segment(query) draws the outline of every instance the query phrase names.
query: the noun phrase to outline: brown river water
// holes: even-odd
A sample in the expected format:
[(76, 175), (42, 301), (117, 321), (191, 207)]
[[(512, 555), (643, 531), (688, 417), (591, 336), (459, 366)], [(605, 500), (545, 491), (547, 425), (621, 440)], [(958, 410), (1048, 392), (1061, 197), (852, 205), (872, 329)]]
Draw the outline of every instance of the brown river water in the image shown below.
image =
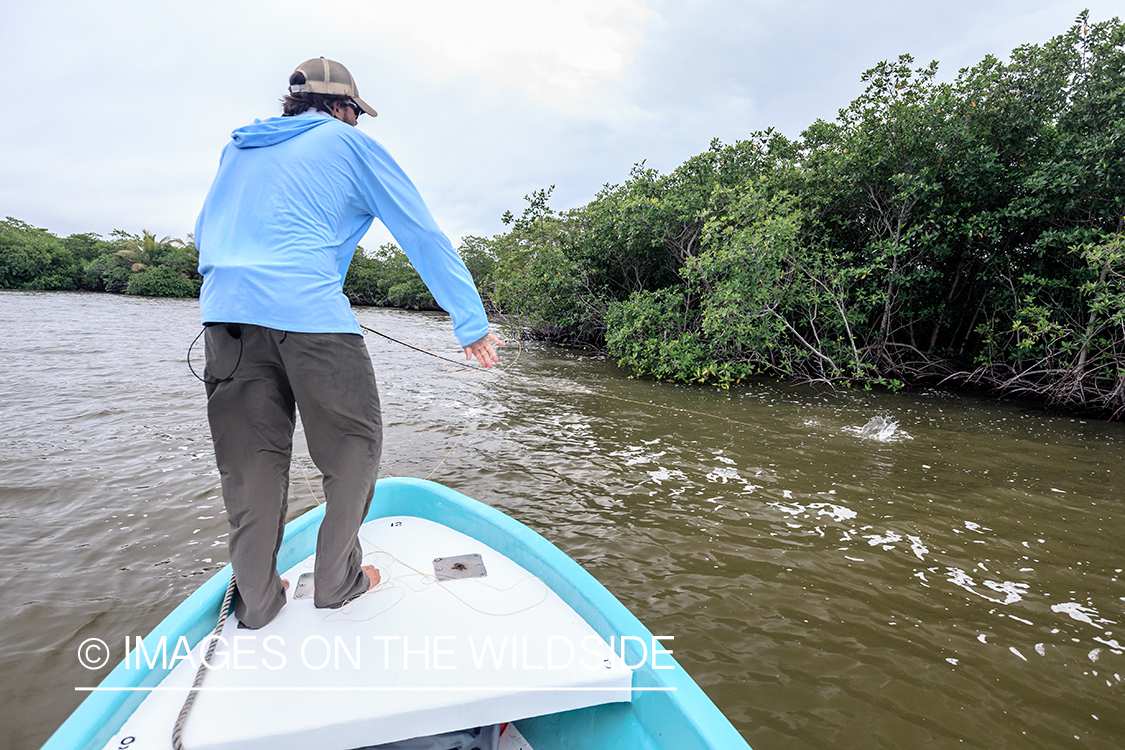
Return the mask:
[[(1125, 746), (1125, 429), (1121, 424), (1047, 413), (1034, 406), (925, 390), (903, 394), (859, 392), (821, 393), (766, 381), (726, 391), (637, 381), (600, 356), (539, 345), (509, 346), (502, 355), (509, 374), (488, 378), (368, 335), (387, 424), (383, 475), (430, 477), (505, 511), (543, 534), (596, 576), (665, 643), (756, 750), (907, 748), (1120, 748)], [(0, 292), (0, 666), (0, 747), (38, 748), (108, 668), (83, 669), (77, 647), (92, 636), (113, 644), (148, 631), (226, 561), (226, 525), (205, 415), (203, 387), (189, 372), (184, 356), (199, 328), (196, 300), (152, 300), (93, 294)], [(448, 357), (461, 357), (445, 316), (357, 307), (361, 323)], [(316, 505), (318, 474), (298, 434), (289, 505), (293, 517)]]

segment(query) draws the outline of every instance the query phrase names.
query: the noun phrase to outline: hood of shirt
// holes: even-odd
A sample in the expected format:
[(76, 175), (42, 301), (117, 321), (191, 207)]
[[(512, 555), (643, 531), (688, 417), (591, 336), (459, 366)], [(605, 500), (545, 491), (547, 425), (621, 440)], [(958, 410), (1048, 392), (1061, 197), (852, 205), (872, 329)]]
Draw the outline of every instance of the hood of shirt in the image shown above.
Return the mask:
[(285, 141), (314, 128), (336, 120), (327, 114), (317, 111), (309, 111), (295, 116), (270, 118), (265, 121), (257, 119), (251, 124), (234, 130), (231, 135), (233, 143), (236, 147), (242, 149), (268, 147)]

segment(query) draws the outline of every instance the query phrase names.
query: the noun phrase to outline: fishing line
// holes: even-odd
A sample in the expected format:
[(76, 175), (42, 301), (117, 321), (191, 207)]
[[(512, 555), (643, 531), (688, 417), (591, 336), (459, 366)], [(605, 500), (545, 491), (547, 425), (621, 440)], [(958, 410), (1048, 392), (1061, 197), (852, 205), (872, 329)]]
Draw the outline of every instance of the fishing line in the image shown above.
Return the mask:
[[(775, 432), (764, 427), (731, 418), (700, 411), (642, 401), (556, 384), (548, 384), (533, 378), (512, 374), (508, 371), (517, 363), (522, 353), (522, 344), (510, 364), (504, 368), (498, 368), (478, 385), (469, 401), (470, 406), (484, 386), (502, 374), (542, 388), (603, 398), (648, 408), (654, 408), (713, 419), (768, 432)], [(221, 608), (220, 616), (206, 657), (201, 665), (173, 729), (172, 743), (175, 750), (182, 750), (182, 730), (203, 678), (207, 660), (213, 653), (226, 618), (236, 586), (233, 570)], [(478, 581), (478, 585), (504, 593), (513, 589), (528, 580), (536, 580), (543, 585), (543, 596), (541, 600), (514, 612), (492, 613), (481, 610), (445, 586), (440, 587), (471, 610), (487, 616), (512, 616), (536, 607), (546, 601), (549, 589), (538, 576), (530, 575), (503, 589)], [(450, 364), (476, 372), (481, 369), (476, 365), (450, 359), (423, 348), (413, 345), (361, 324), (361, 329), (410, 349)], [(240, 346), (239, 356), (230, 374), (221, 380), (209, 381), (197, 374), (191, 362), (192, 349), (207, 328), (201, 331), (188, 347), (187, 362), (193, 375), (205, 384), (214, 385), (231, 380), (240, 365), (244, 344), (242, 337), (228, 328), (228, 333), (239, 340)], [(414, 572), (420, 579), (424, 590), (437, 581), (433, 574), (422, 572), (364, 538), (373, 551), (368, 554), (384, 554)], [(396, 607), (406, 596), (405, 589), (388, 580), (386, 586), (377, 586), (352, 600), (374, 593), (394, 589), (402, 592), (402, 597), (386, 609), (360, 621), (373, 619)], [(453, 444), (425, 479), (433, 476), (460, 442), (472, 420), (470, 416)], [(302, 462), (297, 460), (310, 494), (318, 505), (323, 504), (313, 489), (309, 476)], [(335, 614), (340, 619), (349, 618), (352, 602), (348, 602), (340, 611), (327, 613), (324, 618), (327, 622)]]
[[(473, 403), (484, 386), (501, 375), (505, 375), (548, 390), (553, 389), (629, 403), (643, 407), (653, 407), (665, 410), (705, 417), (769, 432), (775, 432), (767, 428), (715, 414), (665, 405), (649, 403), (607, 394), (599, 394), (592, 391), (555, 384), (550, 384), (531, 378), (510, 373), (522, 354), (522, 344), (511, 362), (506, 368), (498, 368), (488, 377), (480, 382), (469, 400), (469, 406)], [(372, 328), (360, 324), (362, 329), (405, 347), (455, 366), (461, 367), (478, 373), (481, 368), (476, 365), (447, 358), (429, 350), (408, 343)], [(471, 417), (467, 417), (465, 423), (456, 439), (435, 467), (426, 475), (425, 479), (432, 477), (444, 463), (466, 433), (471, 422)], [(313, 487), (308, 473), (301, 459), (295, 459), (310, 494), (318, 506), (323, 504)], [(397, 560), (392, 554), (371, 545), (375, 549)], [(414, 570), (421, 576), (430, 575)], [(189, 367), (191, 348), (189, 346)], [(233, 376), (233, 371), (227, 379)]]
[[(506, 368), (500, 369), (494, 374), (493, 378), (503, 374), (526, 383), (550, 390), (558, 390), (622, 402), (650, 408), (654, 408), (705, 417), (776, 434), (776, 432), (760, 425), (745, 422), (728, 417), (695, 410), (648, 402), (556, 384), (550, 384), (525, 376), (513, 374), (507, 371), (515, 364), (515, 360)], [(362, 329), (408, 348), (435, 358), (447, 363), (475, 371), (481, 370), (478, 366), (469, 363), (456, 361), (427, 350), (412, 345), (361, 324)], [(518, 352), (522, 353), (522, 346)]]
[[(421, 593), (439, 583), (434, 574), (419, 570), (392, 553), (378, 546), (364, 536), (361, 529), (359, 537), (373, 549), (363, 556), (382, 553), (414, 573), (391, 577), (389, 567), (386, 571), (388, 578), (372, 589), (351, 599), (338, 610), (327, 613), (323, 618), (323, 622), (367, 622), (385, 614), (405, 600), (407, 588), (415, 593)], [(439, 589), (447, 593), (467, 608), (487, 617), (510, 617), (533, 609), (544, 603), (549, 595), (549, 588), (540, 578), (532, 574), (528, 574), (511, 585), (505, 588), (498, 587), (477, 579), (468, 579), (476, 584), (477, 588), (486, 588), (502, 594), (509, 592), (527, 581), (537, 581), (543, 588), (539, 599), (517, 610), (501, 612), (492, 612), (481, 609), (455, 592), (448, 586), (440, 585)], [(360, 618), (352, 616), (353, 605), (361, 599), (373, 594), (387, 592), (392, 590), (401, 592), (402, 596), (388, 607), (366, 617)], [(405, 583), (405, 578), (420, 578), (421, 588), (417, 588)]]
[(303, 475), (310, 493), (317, 505), (323, 504), (316, 494), (312, 487), (311, 482), (302, 462), (298, 459), (296, 462), (300, 469)]
[[(768, 432), (774, 432), (768, 428), (715, 414), (666, 405), (650, 403), (563, 385), (546, 383), (533, 378), (510, 373), (522, 354), (522, 345), (518, 347), (516, 355), (507, 367), (497, 369), (478, 384), (469, 401), (470, 407), (486, 384), (503, 375), (549, 390), (558, 390), (608, 399), (650, 408), (655, 408), (719, 420)], [(361, 324), (360, 328), (404, 347), (437, 359), (449, 365), (453, 365), (478, 373), (482, 369), (477, 365), (448, 358), (427, 349), (406, 342), (377, 330)], [(387, 551), (378, 547), (360, 534), (372, 549), (364, 558), (371, 554), (384, 554), (414, 572), (421, 580), (424, 589), (436, 581), (432, 574), (419, 571)], [(468, 417), (456, 439), (435, 467), (424, 479), (428, 479), (435, 474), (459, 443), (468, 429), (472, 417)], [(318, 506), (324, 504), (313, 488), (310, 477), (302, 461), (297, 458), (296, 463), (301, 471), (310, 494)], [(494, 616), (503, 616), (517, 613), (490, 613), (480, 610), (453, 592), (448, 592), (464, 605), (482, 614)], [(361, 595), (357, 599), (367, 594), (398, 588), (388, 580), (386, 586), (378, 586)], [(326, 620), (334, 614), (346, 617), (350, 614), (350, 601), (340, 612), (326, 614)], [(388, 608), (364, 620), (377, 617), (394, 608), (402, 599)], [(547, 597), (544, 593), (544, 599), (520, 611), (521, 612), (539, 605)], [(525, 578), (509, 587), (514, 588), (529, 578)], [(486, 584), (481, 584), (489, 588), (497, 588)], [(534, 575), (530, 579), (537, 579)]]
[[(404, 583), (402, 585), (418, 594), (438, 582), (434, 574), (418, 570), (389, 551), (380, 547), (365, 536), (361, 529), (358, 535), (372, 549), (363, 556), (364, 562), (371, 555), (386, 555), (394, 563), (398, 563), (414, 573), (403, 576), (398, 576), (392, 579), (390, 575), (390, 565), (374, 567), (386, 573), (386, 578), (373, 588), (346, 602), (340, 609), (326, 614), (322, 621), (327, 622), (333, 621), (366, 622), (382, 615), (394, 608), (407, 597), (404, 589), (397, 584), (404, 578), (419, 577), (423, 587), (416, 589)], [(542, 597), (537, 601), (521, 609), (511, 612), (488, 612), (477, 607), (446, 587), (441, 588), (467, 607), (485, 616), (504, 617), (522, 613), (540, 605), (547, 599), (548, 589), (545, 583), (535, 575), (528, 575), (506, 588), (502, 588), (478, 581), (478, 586), (491, 589), (499, 593), (507, 593), (526, 581), (531, 580), (538, 581), (543, 587)], [(385, 592), (392, 590), (402, 591), (402, 597), (388, 607), (365, 618), (360, 619), (350, 618), (353, 603), (371, 594)], [(302, 462), (298, 460), (297, 464), (301, 470), (310, 493), (318, 505), (324, 504), (313, 489), (308, 475)]]
[[(487, 378), (482, 381), (473, 392), (469, 402), (470, 407), (480, 392), (487, 383), (505, 373), (517, 363), (522, 353), (522, 346), (518, 346), (516, 355), (506, 368), (498, 368)], [(452, 452), (456, 448), (468, 429), (472, 416), (467, 416), (466, 421), (456, 439), (434, 468), (424, 479), (430, 479), (438, 470)], [(423, 352), (449, 362), (467, 367), (475, 372), (480, 369), (470, 364), (447, 359), (431, 352)], [(410, 347), (420, 351), (423, 351), (415, 347)], [(387, 338), (385, 334), (380, 334)]]

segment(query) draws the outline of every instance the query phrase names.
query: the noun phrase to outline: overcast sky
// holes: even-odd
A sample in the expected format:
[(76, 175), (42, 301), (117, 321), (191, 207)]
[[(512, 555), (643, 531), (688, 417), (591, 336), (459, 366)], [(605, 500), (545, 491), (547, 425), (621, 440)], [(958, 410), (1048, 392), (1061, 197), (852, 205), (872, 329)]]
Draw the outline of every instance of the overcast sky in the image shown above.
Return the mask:
[[(861, 74), (880, 61), (910, 52), (919, 64), (938, 59), (945, 81), (990, 53), (1005, 59), (1016, 45), (1042, 42), (1065, 31), (1084, 7), (1100, 22), (1120, 12), (1120, 0), (948, 0), (944, 2), (760, 0), (352, 0), (158, 2), (154, 0), (0, 0), (0, 57), (8, 105), (0, 124), (0, 216), (11, 215), (62, 236), (88, 230), (106, 235), (114, 228), (183, 237), (190, 232), (231, 130), (256, 118), (277, 116), (289, 73), (303, 60), (323, 55), (346, 64), (378, 119), (361, 118), (360, 127), (387, 147), (417, 184), (439, 223), (452, 238), (502, 232), (501, 213), (522, 210), (524, 194), (554, 184), (556, 209), (583, 205), (604, 183), (622, 183), (639, 160), (666, 173), (717, 138), (728, 143), (771, 126), (794, 138), (817, 118), (830, 119), (862, 90)], [(380, 227), (364, 240), (369, 247), (390, 239)]]

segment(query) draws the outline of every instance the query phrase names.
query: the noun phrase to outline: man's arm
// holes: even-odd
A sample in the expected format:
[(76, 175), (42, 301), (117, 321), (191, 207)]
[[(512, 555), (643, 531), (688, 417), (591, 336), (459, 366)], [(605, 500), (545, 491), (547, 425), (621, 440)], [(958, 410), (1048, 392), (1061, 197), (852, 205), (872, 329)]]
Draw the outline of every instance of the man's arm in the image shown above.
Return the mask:
[[(467, 350), (474, 348), (487, 359), (476, 358), (482, 363), (495, 361), (495, 353), (488, 338), (488, 321), (473, 279), (446, 235), (440, 229), (416, 188), (397, 163), (376, 141), (365, 134), (356, 132), (351, 138), (364, 150), (362, 188), (372, 214), (379, 218), (394, 237), (438, 303), (451, 317), (458, 341)], [(479, 347), (487, 344), (488, 350)]]

